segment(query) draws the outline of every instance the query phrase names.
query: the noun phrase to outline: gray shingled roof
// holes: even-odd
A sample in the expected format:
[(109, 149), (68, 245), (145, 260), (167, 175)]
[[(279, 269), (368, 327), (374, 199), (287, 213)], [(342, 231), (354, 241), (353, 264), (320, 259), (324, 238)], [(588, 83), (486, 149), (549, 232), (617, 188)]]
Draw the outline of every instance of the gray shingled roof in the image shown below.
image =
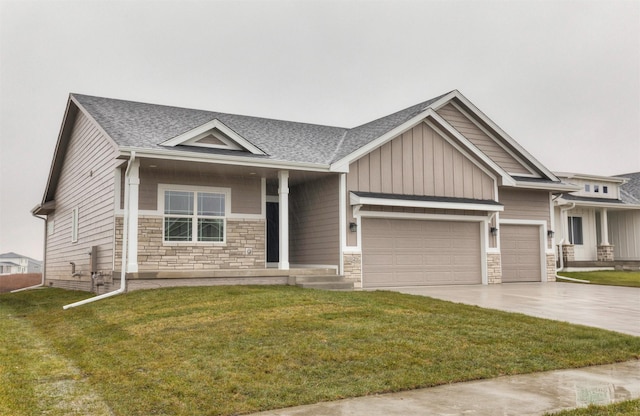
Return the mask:
[(630, 180), (621, 186), (621, 198), (623, 202), (630, 204), (640, 204), (640, 172), (634, 172), (636, 173), (631, 173), (619, 175), (616, 177), (626, 178)]
[[(297, 162), (328, 164), (340, 159), (414, 117), (442, 96), (418, 104), (390, 115), (351, 129), (336, 127), (198, 110), (97, 97), (78, 94), (72, 94), (73, 98), (92, 116), (119, 146), (149, 149), (168, 149), (160, 144), (215, 119), (219, 120), (235, 132), (267, 154), (259, 157), (268, 159)], [(221, 153), (221, 151), (185, 146), (178, 146), (170, 149), (194, 152)], [(244, 157), (251, 154), (241, 153)]]

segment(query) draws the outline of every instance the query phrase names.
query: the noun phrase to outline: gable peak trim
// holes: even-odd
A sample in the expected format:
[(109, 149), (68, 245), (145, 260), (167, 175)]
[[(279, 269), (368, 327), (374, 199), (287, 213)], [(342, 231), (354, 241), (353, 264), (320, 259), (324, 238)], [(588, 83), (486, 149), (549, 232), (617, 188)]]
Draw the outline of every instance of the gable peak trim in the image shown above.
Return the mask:
[[(244, 150), (256, 155), (266, 155), (266, 153), (217, 119), (213, 120), (166, 141), (160, 143), (161, 146), (174, 147), (184, 145), (218, 149), (235, 150), (241, 151)], [(211, 143), (207, 143), (204, 139), (210, 134), (222, 144)]]

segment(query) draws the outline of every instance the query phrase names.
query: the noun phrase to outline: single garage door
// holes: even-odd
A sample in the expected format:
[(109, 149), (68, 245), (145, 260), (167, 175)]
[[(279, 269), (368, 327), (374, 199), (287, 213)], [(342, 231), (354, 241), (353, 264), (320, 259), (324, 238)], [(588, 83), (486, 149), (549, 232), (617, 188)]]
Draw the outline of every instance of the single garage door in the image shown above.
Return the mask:
[(502, 278), (503, 283), (516, 282), (537, 282), (541, 281), (541, 260), (540, 227), (529, 225), (501, 225), (500, 230), (501, 242)]
[(478, 222), (463, 222), (364, 218), (362, 224), (363, 276), (363, 284), (364, 288), (381, 287), (461, 284), (478, 284), (482, 282), (480, 261), (481, 257), (480, 240), (480, 228)]

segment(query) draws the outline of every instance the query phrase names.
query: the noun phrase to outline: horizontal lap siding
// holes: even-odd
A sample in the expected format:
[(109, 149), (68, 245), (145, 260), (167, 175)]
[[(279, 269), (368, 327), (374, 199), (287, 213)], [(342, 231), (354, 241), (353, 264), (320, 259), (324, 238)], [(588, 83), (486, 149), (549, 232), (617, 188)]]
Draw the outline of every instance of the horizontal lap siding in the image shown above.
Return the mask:
[(500, 213), (500, 219), (537, 220), (546, 221), (550, 226), (550, 208), (549, 191), (544, 191), (526, 190), (502, 188), (499, 191), (499, 200), (504, 206), (504, 212)]
[(157, 211), (158, 189), (158, 184), (169, 184), (210, 187), (231, 188), (231, 212), (235, 214), (262, 214), (262, 196), (261, 179), (257, 177), (246, 178), (240, 177), (223, 177), (205, 172), (169, 172), (146, 168), (141, 168), (140, 181), (139, 210)]
[[(114, 175), (117, 154), (112, 144), (83, 113), (79, 112), (75, 121), (55, 194), (56, 211), (47, 218), (54, 223), (54, 233), (47, 236), (46, 271), (48, 279), (80, 279), (71, 277), (71, 262), (76, 263), (76, 271), (82, 273), (80, 280), (90, 280), (90, 267), (89, 254), (91, 246), (98, 246), (98, 270), (108, 273), (113, 269), (114, 190)], [(72, 211), (76, 206), (79, 210), (79, 221), (78, 242), (71, 243), (71, 222)]]
[(448, 104), (436, 112), (442, 117), (464, 136), (469, 140), (498, 165), (509, 173), (522, 174), (528, 174), (532, 173), (517, 160), (456, 108), (452, 104)]
[(290, 263), (298, 264), (339, 265), (339, 214), (338, 175), (331, 177), (314, 181), (291, 187), (289, 196), (290, 220)]

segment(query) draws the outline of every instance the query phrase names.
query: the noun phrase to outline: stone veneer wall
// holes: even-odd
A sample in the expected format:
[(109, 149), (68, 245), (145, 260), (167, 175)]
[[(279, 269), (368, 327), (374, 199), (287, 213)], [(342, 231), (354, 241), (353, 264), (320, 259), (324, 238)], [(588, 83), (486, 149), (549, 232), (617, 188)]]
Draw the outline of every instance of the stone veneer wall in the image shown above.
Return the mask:
[(344, 263), (344, 275), (345, 279), (349, 280), (354, 282), (354, 288), (362, 288), (362, 259), (360, 253), (346, 253), (343, 255)]
[(597, 261), (614, 261), (614, 246), (612, 245), (599, 245), (597, 248)]
[(502, 283), (501, 255), (500, 253), (487, 253), (487, 276), (488, 284), (498, 284)]
[(546, 253), (546, 258), (547, 281), (550, 282), (556, 281), (556, 259), (555, 254)]
[[(265, 220), (243, 219), (227, 219), (226, 244), (222, 245), (215, 245), (211, 243), (186, 244), (182, 243), (164, 243), (162, 234), (163, 226), (163, 218), (152, 216), (139, 216), (138, 246), (138, 271), (175, 270), (246, 269), (265, 268), (265, 249), (266, 245), (265, 232)], [(116, 271), (120, 269), (122, 246), (122, 230), (123, 218), (119, 216), (116, 220), (116, 252), (115, 265)], [(246, 253), (249, 248), (251, 253)]]

